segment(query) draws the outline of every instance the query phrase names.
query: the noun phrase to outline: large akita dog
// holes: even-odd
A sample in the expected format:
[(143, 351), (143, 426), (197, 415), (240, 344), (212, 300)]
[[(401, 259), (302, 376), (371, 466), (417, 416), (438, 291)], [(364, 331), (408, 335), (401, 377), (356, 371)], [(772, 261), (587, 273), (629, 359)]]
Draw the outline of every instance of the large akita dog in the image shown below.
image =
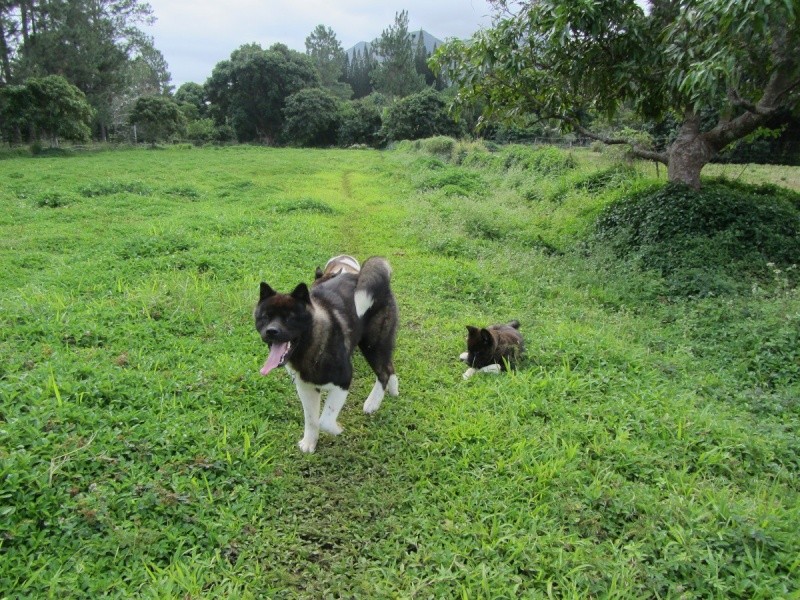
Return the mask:
[[(352, 379), (352, 355), (357, 345), (378, 377), (364, 405), (364, 412), (373, 414), (379, 407), (386, 392), (395, 397), (398, 393), (398, 381), (392, 361), (398, 319), (396, 302), (390, 287), (391, 270), (387, 261), (379, 257), (369, 258), (361, 268), (357, 260), (345, 255), (331, 258), (324, 271), (317, 269), (317, 277), (310, 290), (303, 282), (289, 294), (278, 293), (263, 281), (260, 285), (260, 297), (254, 312), (256, 329), (271, 351), (260, 373), (265, 376), (276, 367), (285, 366), (293, 379), (303, 407), (305, 420), (304, 435), (298, 445), (303, 452), (315, 452), (320, 430), (335, 435), (343, 432), (336, 419), (345, 402)], [(324, 407), (320, 415), (321, 394), (328, 392)]]

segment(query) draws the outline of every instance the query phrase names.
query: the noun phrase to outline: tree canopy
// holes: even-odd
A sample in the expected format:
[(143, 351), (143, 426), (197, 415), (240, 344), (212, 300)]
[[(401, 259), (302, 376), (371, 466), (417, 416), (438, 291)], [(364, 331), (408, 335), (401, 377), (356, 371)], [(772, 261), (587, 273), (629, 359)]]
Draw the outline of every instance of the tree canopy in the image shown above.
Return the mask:
[(84, 141), (90, 137), (90, 125), (93, 113), (82, 91), (60, 76), (52, 75), (39, 78), (29, 78), (24, 85), (18, 86), (14, 85), (0, 88), (0, 115), (10, 137), (20, 139), (24, 136), (35, 140), (46, 139), (55, 147), (61, 139)]
[(309, 57), (280, 44), (276, 44), (265, 50), (257, 44), (247, 44), (232, 52), (230, 59), (217, 64), (205, 85), (208, 98), (211, 103), (213, 116), (219, 125), (229, 122), (240, 141), (261, 141), (272, 143), (276, 141), (283, 125), (283, 108), (288, 97), (306, 87), (315, 87), (319, 85), (319, 77)]
[(167, 140), (181, 130), (184, 125), (184, 118), (178, 106), (172, 99), (162, 96), (142, 96), (137, 100), (129, 116), (130, 124), (137, 127), (137, 138), (143, 141), (155, 144), (157, 142)]
[(152, 40), (139, 27), (153, 21), (151, 5), (137, 0), (4, 0), (0, 5), (0, 82), (7, 84), (22, 84), (30, 77), (60, 75), (83, 92), (94, 109), (96, 131), (103, 137), (108, 127), (113, 124), (118, 107), (126, 103), (119, 98), (127, 93), (127, 87), (131, 82), (129, 65), (136, 60), (140, 61), (139, 69), (148, 69), (147, 77), (154, 81), (160, 93), (167, 90), (170, 77), (163, 56), (153, 47)]
[(396, 14), (394, 25), (384, 30), (375, 45), (375, 50), (377, 59), (371, 75), (373, 84), (376, 91), (395, 97), (404, 97), (421, 90), (425, 85), (424, 77), (416, 71), (414, 59), (415, 55), (411, 37), (408, 30), (408, 14), (406, 10)]
[(318, 72), (321, 86), (325, 88), (341, 99), (349, 99), (352, 95), (353, 91), (349, 84), (340, 81), (344, 74), (346, 55), (334, 31), (329, 27), (318, 25), (305, 40), (306, 54), (310, 57)]
[[(728, 144), (751, 133), (781, 113), (787, 114), (800, 103), (800, 0), (651, 0), (648, 12), (633, 0), (605, 0), (599, 3), (582, 0), (543, 0), (519, 2), (494, 0), (498, 12), (493, 27), (475, 35), (469, 42), (451, 41), (437, 51), (431, 65), (459, 86), (459, 104), (483, 103), (484, 116), (509, 121), (522, 118), (559, 121), (564, 127), (611, 144), (629, 144), (636, 155), (668, 164), (669, 179), (699, 188), (701, 168)], [(614, 116), (622, 106), (631, 108), (643, 119), (675, 118), (680, 125), (675, 137), (663, 151), (644, 146), (637, 138), (624, 136), (604, 137), (592, 128), (588, 115)]]

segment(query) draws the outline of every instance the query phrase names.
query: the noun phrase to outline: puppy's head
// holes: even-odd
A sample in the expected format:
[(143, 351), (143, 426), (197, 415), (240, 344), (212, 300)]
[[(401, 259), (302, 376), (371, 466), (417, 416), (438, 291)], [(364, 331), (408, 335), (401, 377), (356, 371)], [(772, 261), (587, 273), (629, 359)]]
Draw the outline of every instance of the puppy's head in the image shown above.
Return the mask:
[(311, 302), (308, 287), (303, 283), (299, 284), (291, 294), (279, 294), (263, 281), (260, 285), (260, 297), (254, 311), (255, 326), (262, 339), (270, 348), (269, 356), (261, 370), (261, 375), (266, 375), (275, 368), (286, 364), (296, 349), (298, 340), (309, 331), (312, 325)]
[(486, 328), (479, 328), (471, 326), (467, 326), (468, 333), (467, 340), (467, 352), (461, 355), (461, 359), (471, 367), (479, 369), (494, 363), (493, 356), (496, 343), (491, 331)]

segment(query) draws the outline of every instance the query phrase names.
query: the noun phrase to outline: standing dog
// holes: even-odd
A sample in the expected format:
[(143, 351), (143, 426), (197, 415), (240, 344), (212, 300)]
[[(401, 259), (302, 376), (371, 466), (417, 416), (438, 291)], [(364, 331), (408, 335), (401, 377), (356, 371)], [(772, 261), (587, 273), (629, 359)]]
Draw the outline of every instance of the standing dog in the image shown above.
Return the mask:
[[(315, 452), (320, 430), (336, 436), (343, 431), (336, 418), (345, 402), (352, 380), (352, 355), (357, 345), (376, 375), (376, 381), (363, 407), (365, 413), (373, 413), (379, 408), (386, 392), (395, 397), (398, 393), (398, 381), (392, 361), (398, 318), (396, 301), (390, 287), (391, 270), (387, 261), (379, 257), (369, 258), (362, 267), (354, 258), (344, 255), (329, 260), (325, 270), (317, 269), (317, 277), (310, 290), (303, 282), (289, 294), (278, 293), (263, 281), (260, 285), (260, 296), (254, 312), (256, 327), (263, 341), (270, 346), (269, 355), (260, 373), (267, 376), (275, 367), (285, 366), (292, 377), (304, 410), (304, 435), (298, 445), (303, 452)], [(320, 416), (321, 394), (328, 393)]]
[(467, 342), (467, 352), (462, 353), (459, 358), (470, 366), (463, 374), (463, 378), (467, 379), (479, 371), (489, 373), (499, 373), (511, 365), (516, 363), (524, 350), (524, 344), (519, 329), (520, 325), (518, 321), (514, 320), (505, 325), (499, 324), (480, 329), (472, 326), (467, 326), (468, 333)]

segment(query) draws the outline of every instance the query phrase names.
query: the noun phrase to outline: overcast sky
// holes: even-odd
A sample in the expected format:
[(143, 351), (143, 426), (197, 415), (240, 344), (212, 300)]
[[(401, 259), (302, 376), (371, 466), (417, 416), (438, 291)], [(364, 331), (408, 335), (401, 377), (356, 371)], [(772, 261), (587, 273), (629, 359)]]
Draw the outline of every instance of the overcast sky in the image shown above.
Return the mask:
[(402, 10), (408, 10), (410, 31), (422, 29), (442, 40), (452, 37), (467, 38), (481, 27), (490, 26), (490, 4), (485, 0), (405, 0), (398, 4), (377, 0), (146, 0), (153, 8), (156, 24), (144, 29), (154, 37), (155, 47), (162, 52), (169, 66), (175, 88), (186, 82), (204, 83), (217, 63), (230, 57), (231, 52), (244, 44), (255, 42), (266, 48), (279, 41), (294, 50), (305, 52), (305, 39), (319, 23), (331, 27), (345, 50), (362, 41), (370, 41), (394, 23), (395, 14)]

